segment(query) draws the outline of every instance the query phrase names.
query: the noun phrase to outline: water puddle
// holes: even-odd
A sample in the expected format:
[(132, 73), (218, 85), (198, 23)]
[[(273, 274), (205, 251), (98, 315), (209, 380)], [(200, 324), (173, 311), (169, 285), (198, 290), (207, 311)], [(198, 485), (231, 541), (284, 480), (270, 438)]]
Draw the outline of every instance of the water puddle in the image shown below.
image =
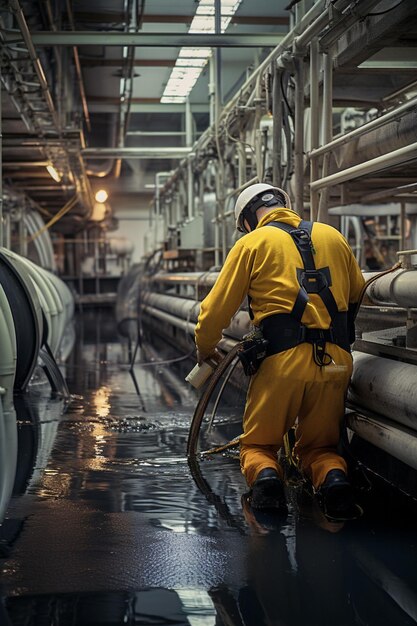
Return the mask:
[[(38, 389), (19, 416), (21, 479), (0, 532), (0, 626), (75, 626), (169, 624), (193, 626), (292, 626), (409, 625), (417, 623), (416, 536), (413, 520), (394, 508), (398, 502), (387, 492), (363, 494), (364, 518), (342, 525), (326, 521), (311, 494), (299, 481), (288, 486), (289, 515), (286, 520), (253, 513), (245, 496), (247, 490), (236, 451), (213, 454), (189, 464), (185, 454), (188, 430), (198, 395), (185, 386), (181, 363), (150, 367), (134, 366), (136, 386), (126, 366), (125, 349), (112, 338), (94, 343), (85, 330), (66, 369), (72, 400), (66, 407)], [(237, 398), (232, 407), (220, 407), (213, 431), (202, 436), (202, 449), (225, 443), (241, 432), (238, 419), (244, 400)]]

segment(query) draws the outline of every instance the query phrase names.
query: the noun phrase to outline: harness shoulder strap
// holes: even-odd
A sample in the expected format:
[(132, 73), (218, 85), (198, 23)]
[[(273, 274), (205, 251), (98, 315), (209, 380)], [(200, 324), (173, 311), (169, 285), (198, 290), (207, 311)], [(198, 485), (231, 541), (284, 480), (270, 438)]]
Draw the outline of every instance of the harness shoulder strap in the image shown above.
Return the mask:
[(290, 234), (301, 256), (304, 268), (296, 271), (300, 288), (291, 313), (300, 323), (309, 299), (309, 293), (317, 293), (322, 300), (327, 310), (332, 321), (339, 312), (334, 296), (330, 290), (331, 280), (329, 267), (325, 268), (317, 269), (315, 263), (313, 254), (314, 250), (311, 237), (313, 222), (302, 220), (297, 227), (281, 222), (276, 221), (270, 222), (266, 225), (276, 227)]

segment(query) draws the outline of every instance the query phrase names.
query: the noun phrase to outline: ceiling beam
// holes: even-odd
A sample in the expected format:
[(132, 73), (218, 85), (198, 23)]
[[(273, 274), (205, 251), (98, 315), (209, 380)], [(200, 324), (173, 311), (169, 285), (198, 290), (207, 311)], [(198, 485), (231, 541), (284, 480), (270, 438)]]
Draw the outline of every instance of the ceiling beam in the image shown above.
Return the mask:
[[(158, 100), (157, 104), (144, 99), (138, 98), (136, 103), (131, 103), (131, 107), (130, 109), (132, 113), (156, 113), (184, 115), (186, 104), (170, 103), (162, 103)], [(120, 109), (120, 100), (116, 98), (111, 99), (112, 103), (106, 102), (107, 98), (94, 100), (90, 97), (88, 98), (90, 111), (96, 113), (106, 113), (113, 112), (117, 113)], [(209, 108), (208, 103), (191, 103), (191, 109), (193, 113), (200, 113), (209, 114)]]
[(284, 33), (268, 34), (189, 34), (167, 33), (141, 33), (90, 31), (39, 31), (30, 33), (35, 46), (120, 46), (157, 47), (264, 47), (276, 47), (284, 37)]
[[(126, 23), (126, 15), (121, 12), (83, 12), (74, 12), (74, 18), (76, 22), (110, 24), (121, 24)], [(231, 24), (258, 25), (280, 25), (289, 26), (289, 18), (285, 16), (281, 17), (277, 16), (242, 16), (234, 15), (231, 20)], [(189, 15), (145, 14), (141, 19), (141, 23), (166, 23), (189, 24), (193, 21), (194, 15)]]
[[(94, 103), (114, 105), (120, 105), (121, 101), (120, 97), (102, 96), (88, 96), (88, 101)], [(130, 104), (151, 104), (151, 105), (160, 103), (160, 97), (153, 97), (145, 98), (137, 97), (133, 97), (129, 99)], [(183, 107), (185, 111), (185, 103)]]
[[(100, 59), (82, 58), (80, 60), (83, 68), (92, 67), (121, 67), (127, 62), (123, 59)], [(171, 67), (175, 66), (176, 60), (174, 59), (147, 59), (139, 60), (135, 59), (132, 64), (137, 67)]]

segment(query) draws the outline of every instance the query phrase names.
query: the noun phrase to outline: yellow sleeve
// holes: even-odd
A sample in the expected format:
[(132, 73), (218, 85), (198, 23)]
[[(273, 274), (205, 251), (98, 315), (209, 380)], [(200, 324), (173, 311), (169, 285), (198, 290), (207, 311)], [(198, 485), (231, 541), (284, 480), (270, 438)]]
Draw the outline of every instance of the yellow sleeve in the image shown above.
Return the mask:
[(350, 265), (349, 270), (350, 290), (349, 299), (349, 303), (357, 303), (359, 299), (360, 294), (365, 281), (361, 270), (357, 262), (353, 252), (351, 252)]
[(201, 354), (206, 355), (213, 351), (222, 336), (222, 330), (228, 327), (233, 316), (238, 309), (248, 291), (250, 280), (252, 265), (251, 253), (243, 244), (240, 239), (230, 251), (215, 283), (208, 295), (201, 303), (199, 316), (195, 331), (195, 339), (197, 348)]

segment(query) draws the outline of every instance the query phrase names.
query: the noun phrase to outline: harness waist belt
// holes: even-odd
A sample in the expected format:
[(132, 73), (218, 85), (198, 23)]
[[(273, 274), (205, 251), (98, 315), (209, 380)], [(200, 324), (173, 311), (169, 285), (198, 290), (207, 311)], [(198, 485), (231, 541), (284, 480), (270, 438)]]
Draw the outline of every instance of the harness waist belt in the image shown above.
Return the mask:
[(316, 343), (323, 344), (327, 342), (336, 344), (343, 349), (350, 352), (350, 346), (348, 334), (348, 319), (347, 312), (339, 312), (332, 321), (332, 326), (328, 329), (309, 328), (297, 320), (289, 314), (278, 314), (266, 317), (262, 320), (260, 325), (264, 338), (268, 340), (267, 355), (268, 356), (287, 350), (305, 342), (314, 344)]

